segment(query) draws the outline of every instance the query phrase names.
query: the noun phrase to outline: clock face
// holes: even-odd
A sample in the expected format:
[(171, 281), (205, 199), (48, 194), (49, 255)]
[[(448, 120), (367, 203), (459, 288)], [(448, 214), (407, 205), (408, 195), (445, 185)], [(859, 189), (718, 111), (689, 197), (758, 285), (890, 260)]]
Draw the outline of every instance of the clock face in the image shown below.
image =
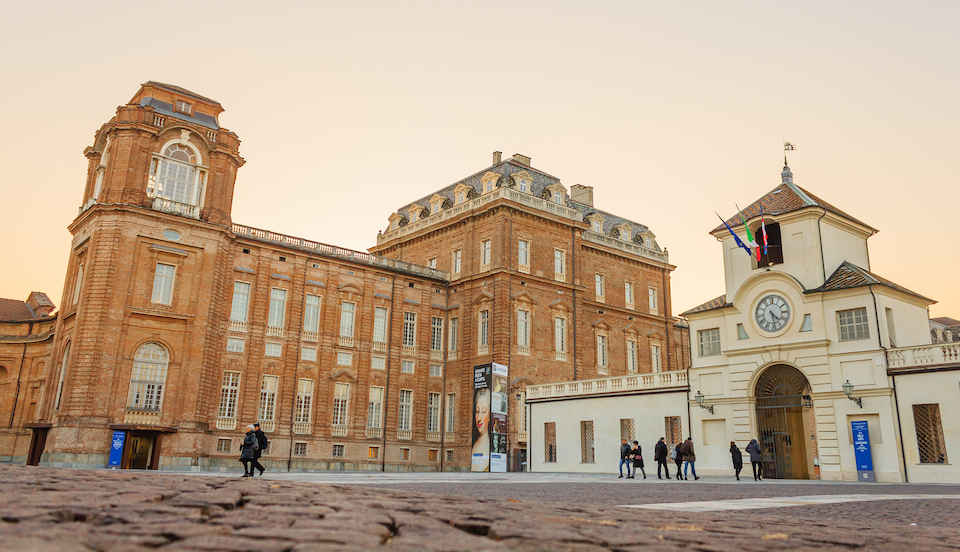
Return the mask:
[(764, 296), (756, 306), (755, 317), (758, 326), (763, 330), (767, 332), (776, 332), (784, 328), (790, 318), (790, 307), (786, 300), (780, 296), (775, 294)]

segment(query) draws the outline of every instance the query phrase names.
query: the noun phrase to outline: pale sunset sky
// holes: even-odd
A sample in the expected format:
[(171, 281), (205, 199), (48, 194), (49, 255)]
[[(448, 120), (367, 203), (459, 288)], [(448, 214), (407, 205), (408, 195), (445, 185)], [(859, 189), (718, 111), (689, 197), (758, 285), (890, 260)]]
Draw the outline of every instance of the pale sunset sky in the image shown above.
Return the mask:
[(593, 185), (596, 207), (649, 226), (671, 256), (674, 315), (724, 293), (721, 245), (707, 233), (718, 224), (714, 210), (727, 217), (779, 185), (785, 139), (798, 145), (788, 158), (797, 184), (881, 231), (869, 240), (872, 271), (936, 301), (930, 315), (960, 317), (960, 263), (955, 225), (960, 196), (957, 163), (960, 133), (960, 2), (825, 1), (821, 2), (569, 2), (192, 2), (173, 4), (117, 2), (7, 2), (0, 25), (2, 201), (0, 205), (0, 297), (25, 299), (32, 290), (43, 291), (59, 306), (71, 238), (66, 228), (78, 212), (87, 168), (83, 153), (97, 129), (149, 79), (177, 85), (222, 102), (221, 125), (239, 134), (246, 165), (239, 171), (233, 209), (233, 222), (365, 251), (396, 209), (489, 166), (493, 150), (529, 155), (534, 167), (561, 178), (564, 185)]

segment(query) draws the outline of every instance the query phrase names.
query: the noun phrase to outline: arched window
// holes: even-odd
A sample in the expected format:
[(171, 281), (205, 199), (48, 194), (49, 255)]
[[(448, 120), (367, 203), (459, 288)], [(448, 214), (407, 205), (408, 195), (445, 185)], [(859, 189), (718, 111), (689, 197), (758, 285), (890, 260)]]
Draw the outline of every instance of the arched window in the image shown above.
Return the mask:
[(59, 378), (54, 408), (55, 410), (59, 410), (61, 402), (66, 372), (68, 367), (71, 346), (71, 342), (67, 342), (63, 353)]
[(157, 343), (145, 343), (138, 348), (134, 359), (128, 403), (128, 409), (159, 411), (162, 403), (162, 394), (167, 372), (169, 356), (165, 348)]
[[(753, 233), (756, 241), (760, 248), (761, 255), (759, 261), (754, 262), (754, 268), (764, 268), (769, 266), (783, 263), (783, 257), (781, 233), (779, 224), (775, 222), (768, 222), (762, 227), (758, 226)], [(765, 255), (763, 252), (764, 244), (763, 229), (765, 229), (767, 236), (767, 251)]]
[(206, 174), (205, 170), (200, 170), (197, 160), (197, 153), (190, 147), (181, 143), (174, 143), (164, 149), (162, 156), (153, 158), (151, 165), (147, 192), (150, 197), (157, 197), (187, 205), (199, 205)]

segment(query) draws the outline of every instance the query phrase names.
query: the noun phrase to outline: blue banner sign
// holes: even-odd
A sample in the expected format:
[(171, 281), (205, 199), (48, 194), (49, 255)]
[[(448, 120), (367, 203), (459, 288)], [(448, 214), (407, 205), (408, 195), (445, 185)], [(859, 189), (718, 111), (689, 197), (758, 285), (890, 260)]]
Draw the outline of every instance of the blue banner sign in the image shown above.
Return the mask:
[(119, 469), (120, 467), (122, 456), (126, 433), (125, 431), (114, 431), (112, 439), (109, 459), (108, 468), (115, 469)]
[(856, 466), (859, 481), (875, 481), (871, 453), (868, 424), (868, 421), (852, 421), (851, 426), (853, 438)]

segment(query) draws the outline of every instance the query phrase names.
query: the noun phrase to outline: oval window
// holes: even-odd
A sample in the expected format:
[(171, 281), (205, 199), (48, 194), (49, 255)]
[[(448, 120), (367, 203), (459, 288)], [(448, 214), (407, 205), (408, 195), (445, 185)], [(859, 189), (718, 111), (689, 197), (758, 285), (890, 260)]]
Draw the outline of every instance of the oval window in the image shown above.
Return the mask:
[(180, 241), (181, 237), (180, 233), (175, 230), (169, 229), (163, 231), (162, 235), (166, 239), (174, 241)]

